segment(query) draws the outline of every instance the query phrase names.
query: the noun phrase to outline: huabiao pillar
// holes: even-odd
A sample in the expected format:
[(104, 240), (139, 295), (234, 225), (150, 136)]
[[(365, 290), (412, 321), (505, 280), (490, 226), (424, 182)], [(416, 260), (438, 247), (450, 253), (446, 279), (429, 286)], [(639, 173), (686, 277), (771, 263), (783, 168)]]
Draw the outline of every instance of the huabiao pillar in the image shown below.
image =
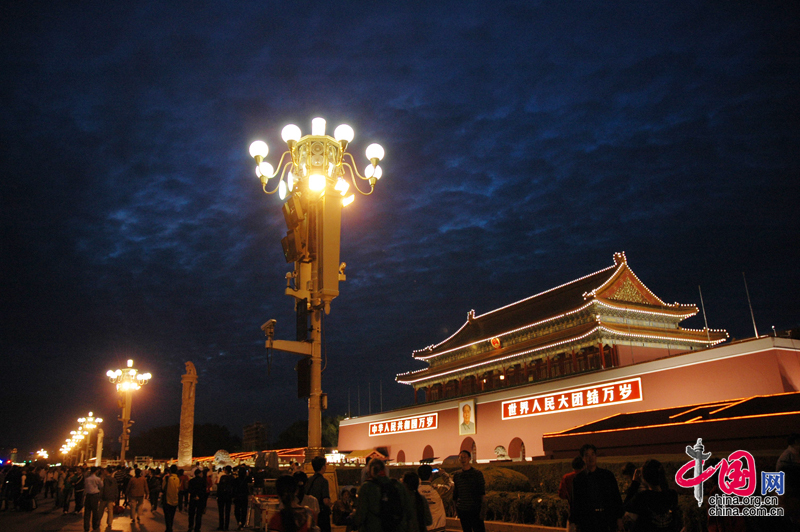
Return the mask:
[(186, 374), (182, 375), (181, 379), (182, 385), (182, 399), (180, 423), (179, 446), (177, 458), (177, 463), (178, 467), (187, 468), (192, 465), (194, 416), (196, 383), (198, 379), (195, 367), (192, 362), (185, 362)]

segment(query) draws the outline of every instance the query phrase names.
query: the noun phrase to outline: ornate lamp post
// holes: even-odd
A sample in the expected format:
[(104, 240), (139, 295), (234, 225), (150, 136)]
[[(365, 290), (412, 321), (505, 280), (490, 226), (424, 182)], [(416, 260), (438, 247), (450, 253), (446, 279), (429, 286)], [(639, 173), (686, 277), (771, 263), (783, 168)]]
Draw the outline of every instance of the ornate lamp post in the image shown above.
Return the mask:
[(78, 423), (80, 423), (80, 428), (85, 434), (86, 445), (85, 449), (86, 453), (85, 457), (85, 461), (90, 460), (92, 449), (92, 439), (91, 435), (93, 430), (103, 421), (102, 418), (94, 417), (93, 412), (89, 412), (87, 417), (82, 417), (77, 419)]
[(139, 389), (151, 379), (152, 375), (149, 373), (138, 373), (137, 369), (133, 368), (133, 360), (129, 359), (125, 370), (108, 370), (107, 375), (111, 383), (116, 383), (116, 388), (120, 395), (119, 404), (123, 413), (119, 419), (122, 423), (123, 429), (120, 439), (121, 445), (120, 462), (124, 463), (126, 450), (128, 450), (129, 444), (129, 427), (132, 422), (130, 418), (131, 414), (132, 392)]
[[(321, 312), (329, 313), (331, 301), (339, 295), (338, 282), (345, 280), (345, 263), (339, 263), (341, 209), (354, 201), (354, 194), (348, 194), (351, 188), (362, 195), (370, 195), (383, 173), (378, 163), (384, 156), (384, 149), (376, 143), (367, 147), (366, 156), (369, 162), (362, 176), (359, 172), (353, 157), (346, 149), (354, 137), (354, 130), (348, 125), (337, 126), (332, 137), (325, 133), (326, 121), (316, 117), (312, 122), (312, 134), (303, 136), (299, 127), (291, 124), (284, 127), (281, 135), (288, 148), (281, 156), (277, 169), (265, 160), (268, 153), (267, 143), (256, 141), (250, 145), (250, 155), (257, 161), (256, 174), (260, 179), (264, 193), (277, 194), (284, 201), (283, 210), (288, 232), (281, 242), (286, 261), (294, 264), (294, 271), (287, 274), (286, 294), (295, 298), (295, 308), (298, 315), (297, 341), (274, 340), (274, 319), (261, 326), (268, 337), (267, 347), (298, 354), (310, 360), (310, 369), (308, 364), (297, 366), (309, 368), (309, 389), (298, 393), (302, 397), (308, 397), (309, 420), (307, 461), (324, 453), (321, 442), (321, 414), (327, 403), (321, 388)], [(369, 184), (369, 191), (358, 188), (361, 181)], [(277, 185), (268, 183), (278, 176)], [(312, 324), (308, 328), (309, 313)]]

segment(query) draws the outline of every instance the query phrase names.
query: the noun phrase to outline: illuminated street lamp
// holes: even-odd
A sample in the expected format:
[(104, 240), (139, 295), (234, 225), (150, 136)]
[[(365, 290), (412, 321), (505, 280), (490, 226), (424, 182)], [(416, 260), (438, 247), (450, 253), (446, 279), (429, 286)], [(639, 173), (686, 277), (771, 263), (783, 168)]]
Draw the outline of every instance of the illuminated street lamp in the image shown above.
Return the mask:
[(133, 360), (129, 359), (125, 370), (108, 370), (106, 375), (109, 377), (110, 382), (116, 383), (116, 388), (120, 395), (119, 405), (122, 410), (122, 416), (118, 419), (122, 422), (123, 430), (120, 439), (121, 445), (120, 462), (124, 463), (126, 449), (128, 451), (130, 426), (132, 422), (130, 418), (131, 412), (132, 392), (139, 389), (151, 379), (152, 375), (149, 373), (139, 373), (133, 366)]
[(93, 450), (92, 443), (91, 433), (103, 421), (102, 418), (94, 417), (93, 412), (89, 412), (87, 417), (82, 417), (77, 419), (78, 423), (80, 423), (80, 428), (86, 436), (85, 451), (86, 452), (84, 461), (88, 461), (91, 456), (92, 448)]
[[(322, 118), (313, 118), (311, 134), (303, 136), (299, 127), (291, 124), (284, 127), (281, 135), (288, 148), (281, 156), (276, 169), (265, 160), (269, 150), (264, 141), (253, 141), (249, 150), (257, 165), (255, 171), (266, 194), (278, 193), (281, 200), (285, 200), (283, 211), (288, 230), (281, 242), (286, 261), (294, 263), (294, 271), (287, 274), (286, 294), (294, 297), (297, 316), (297, 341), (274, 340), (274, 319), (261, 326), (268, 338), (267, 347), (300, 355), (311, 361), (310, 366), (304, 361), (298, 364), (298, 374), (308, 374), (308, 387), (297, 394), (308, 398), (309, 415), (307, 460), (324, 454), (321, 443), (321, 414), (327, 405), (321, 389), (321, 312), (329, 313), (331, 301), (339, 295), (338, 282), (345, 280), (345, 263), (339, 263), (341, 216), (341, 209), (353, 202), (355, 196), (350, 190), (369, 196), (383, 173), (378, 163), (384, 158), (384, 149), (378, 144), (370, 144), (365, 151), (369, 163), (361, 175), (352, 155), (346, 151), (354, 136), (354, 130), (348, 125), (337, 126), (332, 137), (325, 133), (326, 121)], [(363, 181), (369, 185), (369, 190), (362, 190), (359, 186)], [(277, 183), (270, 185), (269, 181), (277, 177)], [(307, 323), (309, 313), (311, 317), (310, 330)]]
[(42, 460), (47, 460), (49, 457), (49, 455), (46, 450), (42, 449), (40, 449), (37, 453), (38, 458)]

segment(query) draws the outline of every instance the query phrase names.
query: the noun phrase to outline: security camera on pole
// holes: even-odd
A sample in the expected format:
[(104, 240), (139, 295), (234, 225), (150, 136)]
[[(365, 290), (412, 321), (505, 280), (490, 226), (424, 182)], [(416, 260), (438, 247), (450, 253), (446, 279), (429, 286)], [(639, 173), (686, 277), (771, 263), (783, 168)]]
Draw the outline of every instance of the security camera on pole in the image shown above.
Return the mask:
[[(326, 121), (316, 117), (312, 122), (312, 134), (303, 136), (299, 127), (291, 124), (283, 128), (282, 137), (289, 149), (282, 154), (276, 171), (265, 159), (269, 151), (265, 142), (255, 140), (250, 147), (250, 155), (257, 161), (256, 173), (266, 194), (278, 193), (284, 202), (283, 212), (288, 232), (281, 242), (286, 261), (294, 264), (294, 271), (287, 274), (286, 294), (294, 298), (297, 317), (296, 341), (274, 340), (275, 319), (261, 326), (268, 338), (267, 348), (290, 352), (304, 357), (298, 364), (298, 397), (308, 397), (309, 419), (307, 461), (324, 454), (321, 439), (321, 416), (328, 403), (321, 387), (321, 331), (322, 311), (329, 315), (331, 301), (339, 295), (338, 282), (345, 280), (344, 264), (339, 261), (341, 220), (341, 209), (354, 201), (354, 194), (348, 194), (350, 187), (364, 196), (371, 194), (382, 172), (379, 162), (384, 156), (384, 149), (376, 143), (367, 147), (366, 155), (369, 162), (363, 176), (359, 173), (354, 158), (346, 149), (354, 137), (353, 129), (346, 125), (337, 126), (332, 137), (325, 133)], [(361, 191), (358, 182), (368, 182), (369, 191)], [(280, 177), (274, 188), (268, 189), (269, 180)]]

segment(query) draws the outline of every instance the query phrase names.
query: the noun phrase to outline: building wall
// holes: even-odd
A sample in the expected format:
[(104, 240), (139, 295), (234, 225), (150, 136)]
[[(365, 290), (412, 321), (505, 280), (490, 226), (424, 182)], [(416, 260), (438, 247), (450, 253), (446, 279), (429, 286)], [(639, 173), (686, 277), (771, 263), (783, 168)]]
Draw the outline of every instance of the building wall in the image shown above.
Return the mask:
[[(533, 385), (503, 390), (476, 396), (476, 435), (459, 436), (458, 403), (465, 398), (420, 405), (385, 413), (342, 421), (339, 434), (339, 450), (360, 450), (382, 446), (387, 447), (391, 458), (395, 459), (399, 451), (403, 451), (406, 461), (420, 461), (427, 445), (433, 448), (433, 456), (441, 459), (459, 452), (466, 438), (470, 437), (474, 440), (479, 460), (495, 459), (495, 446), (501, 445), (508, 449), (515, 438), (520, 438), (524, 444), (527, 456), (543, 456), (542, 434), (561, 431), (619, 413), (655, 409), (798, 390), (800, 382), (800, 341), (767, 337), (661, 359)], [(583, 387), (637, 376), (641, 378), (643, 401), (508, 420), (502, 420), (501, 409), (502, 401), (534, 395)], [(438, 429), (406, 433), (369, 436), (369, 423), (420, 414), (429, 412), (439, 412)]]

